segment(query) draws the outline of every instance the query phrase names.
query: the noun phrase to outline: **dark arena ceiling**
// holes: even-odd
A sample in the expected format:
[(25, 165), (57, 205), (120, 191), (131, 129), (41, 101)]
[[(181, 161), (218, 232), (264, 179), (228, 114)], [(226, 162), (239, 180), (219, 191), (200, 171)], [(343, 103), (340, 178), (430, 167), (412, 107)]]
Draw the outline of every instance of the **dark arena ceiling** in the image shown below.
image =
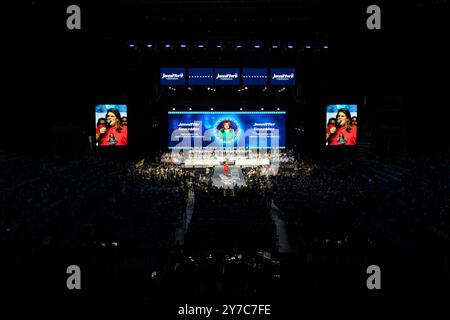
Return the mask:
[[(416, 116), (414, 112), (404, 112), (427, 105), (439, 106), (446, 91), (446, 82), (438, 80), (448, 72), (448, 48), (444, 44), (447, 38), (448, 0), (377, 1), (382, 11), (381, 30), (369, 30), (366, 26), (368, 1), (307, 0), (303, 1), (272, 0), (260, 1), (215, 0), (211, 1), (146, 1), (142, 0), (90, 1), (75, 1), (81, 9), (81, 30), (76, 31), (66, 29), (66, 8), (75, 2), (50, 0), (35, 0), (30, 3), (31, 15), (30, 26), (24, 30), (23, 37), (14, 37), (14, 50), (26, 56), (16, 66), (25, 73), (30, 84), (25, 99), (31, 98), (29, 105), (38, 104), (48, 106), (39, 114), (48, 129), (55, 124), (64, 124), (68, 121), (82, 127), (89, 123), (92, 101), (103, 101), (107, 98), (125, 101), (135, 98), (134, 104), (153, 113), (162, 113), (175, 101), (190, 101), (208, 98), (246, 101), (281, 101), (292, 105), (290, 118), (301, 121), (304, 116), (320, 124), (320, 116), (304, 110), (319, 110), (326, 101), (362, 101), (366, 97), (372, 113), (371, 125), (379, 125), (400, 136), (411, 130)], [(158, 89), (158, 71), (160, 66), (295, 66), (300, 80), (298, 88), (282, 94), (275, 91), (262, 95), (258, 91), (245, 95), (218, 90), (211, 98), (209, 93), (168, 93)], [(68, 107), (58, 113), (50, 111), (60, 106), (62, 100)], [(76, 117), (71, 116), (70, 110), (76, 110)], [(389, 118), (381, 116), (389, 111)]]

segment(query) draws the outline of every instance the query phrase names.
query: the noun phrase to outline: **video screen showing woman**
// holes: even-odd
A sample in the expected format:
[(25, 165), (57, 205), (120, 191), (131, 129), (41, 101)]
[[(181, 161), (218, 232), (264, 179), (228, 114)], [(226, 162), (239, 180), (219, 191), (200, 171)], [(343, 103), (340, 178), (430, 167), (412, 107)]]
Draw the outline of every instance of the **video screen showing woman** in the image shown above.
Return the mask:
[(124, 146), (128, 145), (128, 137), (127, 106), (125, 105), (96, 105), (96, 145), (101, 146)]
[(331, 146), (340, 146), (357, 145), (357, 105), (327, 105), (326, 145)]

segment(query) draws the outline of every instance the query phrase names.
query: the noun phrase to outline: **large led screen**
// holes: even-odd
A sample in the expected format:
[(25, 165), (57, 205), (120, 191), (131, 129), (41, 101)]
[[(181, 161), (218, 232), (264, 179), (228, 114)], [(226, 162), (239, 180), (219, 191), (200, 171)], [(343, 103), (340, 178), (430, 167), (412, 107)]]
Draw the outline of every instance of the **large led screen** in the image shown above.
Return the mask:
[(357, 119), (357, 105), (353, 104), (335, 104), (327, 106), (326, 121), (326, 146), (340, 146), (357, 145), (357, 132), (358, 126)]
[(96, 143), (97, 146), (124, 146), (128, 145), (128, 136), (127, 105), (105, 104), (95, 106)]
[(285, 111), (268, 111), (254, 112), (248, 111), (231, 112), (227, 111), (222, 112), (218, 111), (204, 112), (200, 111), (196, 112), (192, 111), (187, 112), (183, 111), (171, 111), (168, 113), (169, 143), (169, 149), (176, 149), (211, 148), (251, 148), (249, 149), (285, 148)]

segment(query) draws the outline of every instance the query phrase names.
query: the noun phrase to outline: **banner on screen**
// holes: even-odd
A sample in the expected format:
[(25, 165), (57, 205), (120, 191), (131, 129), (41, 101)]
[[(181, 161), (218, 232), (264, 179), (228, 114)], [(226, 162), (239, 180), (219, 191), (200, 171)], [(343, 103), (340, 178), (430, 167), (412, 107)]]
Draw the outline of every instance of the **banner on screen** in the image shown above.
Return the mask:
[(188, 71), (188, 84), (191, 85), (214, 85), (214, 73), (213, 68), (189, 68)]
[(335, 104), (331, 105), (328, 105), (326, 111), (326, 146), (340, 146), (357, 145), (357, 131), (358, 127), (357, 120), (358, 113), (357, 115), (358, 108), (356, 104)]
[(296, 82), (296, 69), (294, 68), (271, 68), (270, 71), (270, 84), (274, 86), (294, 86)]
[(249, 112), (242, 111), (238, 112), (222, 112), (218, 111), (206, 112), (197, 112), (171, 111), (168, 114), (169, 126), (169, 149), (218, 148), (248, 148), (252, 149), (285, 148), (285, 111)]
[(95, 106), (96, 143), (97, 146), (124, 146), (128, 145), (128, 136), (127, 105), (107, 104), (103, 104)]
[(260, 85), (264, 86), (268, 85), (268, 69), (266, 68), (243, 68), (242, 77), (243, 85), (245, 86), (250, 85), (248, 86), (255, 85)]
[(185, 68), (160, 68), (160, 84), (163, 85), (185, 85), (186, 83), (186, 75)]
[(218, 86), (229, 85), (240, 85), (240, 68), (215, 68), (214, 77), (214, 84)]

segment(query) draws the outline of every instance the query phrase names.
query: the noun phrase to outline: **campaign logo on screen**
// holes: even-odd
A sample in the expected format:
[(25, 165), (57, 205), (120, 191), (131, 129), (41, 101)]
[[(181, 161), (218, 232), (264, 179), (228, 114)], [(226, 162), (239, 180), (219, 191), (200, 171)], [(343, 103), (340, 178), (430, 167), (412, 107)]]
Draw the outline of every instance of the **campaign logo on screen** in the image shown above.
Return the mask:
[(215, 71), (214, 79), (215, 85), (240, 85), (240, 72), (239, 68), (216, 68)]
[(188, 71), (188, 81), (189, 85), (213, 85), (214, 83), (214, 75), (213, 68), (189, 68)]
[(243, 72), (242, 77), (243, 81), (243, 85), (267, 85), (268, 83), (268, 69), (266, 68), (243, 68)]
[(183, 68), (160, 68), (160, 84), (163, 85), (185, 85), (186, 79), (185, 73), (185, 69)]
[(286, 86), (295, 85), (296, 75), (295, 77), (296, 72), (295, 68), (271, 68), (271, 72), (270, 77), (271, 85), (275, 85)]

